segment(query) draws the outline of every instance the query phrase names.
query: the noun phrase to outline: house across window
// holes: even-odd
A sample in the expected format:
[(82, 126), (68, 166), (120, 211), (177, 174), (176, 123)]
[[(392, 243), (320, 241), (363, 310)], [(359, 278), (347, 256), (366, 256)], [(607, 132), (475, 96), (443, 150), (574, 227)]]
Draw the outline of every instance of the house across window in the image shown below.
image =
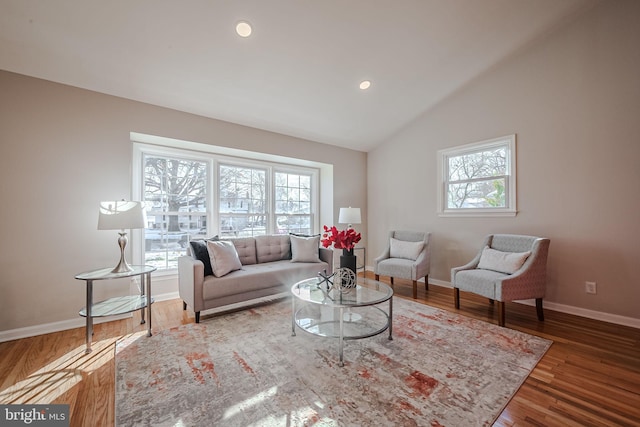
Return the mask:
[(444, 216), (489, 216), (516, 215), (515, 135), (507, 136), (438, 151), (438, 195), (439, 215)]

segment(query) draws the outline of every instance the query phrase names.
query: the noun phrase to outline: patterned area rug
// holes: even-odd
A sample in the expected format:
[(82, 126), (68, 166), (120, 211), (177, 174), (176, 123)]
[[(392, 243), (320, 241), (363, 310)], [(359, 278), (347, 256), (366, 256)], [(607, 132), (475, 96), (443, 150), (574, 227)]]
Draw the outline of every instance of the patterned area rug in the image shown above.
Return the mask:
[(549, 347), (551, 341), (394, 297), (393, 340), (388, 340), (388, 333), (364, 339), (344, 342), (345, 367), (339, 367), (337, 339), (317, 337), (299, 330), (292, 336), (290, 299), (208, 319), (157, 333), (147, 338), (144, 332), (123, 339), (116, 345), (116, 425), (123, 426), (480, 426), (491, 425)]

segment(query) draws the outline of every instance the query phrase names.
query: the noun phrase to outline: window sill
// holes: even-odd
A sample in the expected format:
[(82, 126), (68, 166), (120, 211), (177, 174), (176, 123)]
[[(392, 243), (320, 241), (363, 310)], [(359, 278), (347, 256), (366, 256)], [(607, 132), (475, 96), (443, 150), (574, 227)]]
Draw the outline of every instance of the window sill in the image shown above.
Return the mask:
[(501, 217), (513, 217), (517, 215), (517, 211), (513, 210), (490, 211), (484, 210), (476, 210), (472, 211), (451, 211), (439, 212), (438, 215), (440, 217)]

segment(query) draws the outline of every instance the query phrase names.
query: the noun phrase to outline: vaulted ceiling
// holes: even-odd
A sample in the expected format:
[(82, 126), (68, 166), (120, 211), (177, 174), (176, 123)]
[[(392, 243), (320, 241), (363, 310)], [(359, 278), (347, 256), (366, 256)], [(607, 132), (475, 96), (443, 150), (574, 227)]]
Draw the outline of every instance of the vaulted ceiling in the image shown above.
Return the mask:
[[(500, 61), (570, 21), (598, 0), (180, 0), (1, 0), (0, 5), (0, 69), (306, 139), (367, 152), (440, 101)], [(253, 30), (251, 36), (243, 39), (234, 32), (238, 21), (249, 21)], [(364, 80), (370, 80), (371, 88), (362, 91), (358, 85)]]

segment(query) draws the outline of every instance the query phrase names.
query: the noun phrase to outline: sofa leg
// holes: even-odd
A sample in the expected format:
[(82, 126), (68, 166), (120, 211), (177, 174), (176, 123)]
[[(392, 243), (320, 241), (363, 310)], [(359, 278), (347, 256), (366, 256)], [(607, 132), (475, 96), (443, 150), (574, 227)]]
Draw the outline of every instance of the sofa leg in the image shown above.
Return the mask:
[(454, 288), (454, 305), (456, 309), (459, 309), (460, 307), (460, 300), (459, 302), (460, 297), (460, 293), (459, 288)]
[(199, 312), (195, 312), (195, 321), (196, 323), (200, 323), (200, 312), (198, 311)]
[(499, 315), (499, 326), (504, 327), (505, 325), (505, 305), (504, 301), (498, 301)]
[(390, 281), (392, 288), (394, 285), (394, 278), (392, 277), (390, 277)]
[(425, 291), (428, 291), (429, 289), (428, 279), (428, 275), (426, 275), (424, 279), (425, 281)]
[(187, 306), (186, 302), (183, 301), (183, 311), (186, 311), (187, 310)]
[(413, 298), (416, 299), (417, 299), (417, 281), (415, 280), (413, 280)]
[(536, 306), (537, 316), (539, 321), (544, 321), (544, 316), (543, 309), (542, 298), (536, 298)]
[(379, 281), (380, 277), (379, 274), (375, 274), (375, 280), (378, 281)]
[(495, 303), (494, 299), (489, 299), (489, 303), (492, 305), (494, 305), (494, 301)]

